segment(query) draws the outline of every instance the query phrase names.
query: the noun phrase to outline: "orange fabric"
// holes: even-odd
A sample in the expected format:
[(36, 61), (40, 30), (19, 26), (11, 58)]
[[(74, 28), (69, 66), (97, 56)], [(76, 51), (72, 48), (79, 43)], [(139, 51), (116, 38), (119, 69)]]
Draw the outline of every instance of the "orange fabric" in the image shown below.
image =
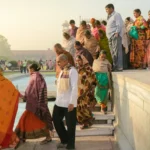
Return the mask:
[(9, 147), (10, 141), (13, 134), (13, 127), (17, 111), (18, 107), (19, 95), (19, 93), (11, 82), (4, 77), (5, 76), (0, 75), (0, 146), (2, 146), (4, 148)]
[(49, 132), (48, 131), (48, 130), (46, 125), (47, 124), (42, 121), (36, 116), (31, 112), (30, 112), (26, 110), (21, 117), (15, 131), (18, 137), (22, 139), (31, 139), (43, 137), (47, 136)]
[[(75, 66), (75, 63), (73, 58), (72, 55), (68, 52), (64, 50), (65, 51), (61, 54), (65, 54), (68, 58), (69, 63), (73, 66)], [(60, 67), (56, 64), (56, 78), (60, 77), (59, 76), (59, 74), (61, 71)], [(58, 58), (58, 55), (57, 56)]]

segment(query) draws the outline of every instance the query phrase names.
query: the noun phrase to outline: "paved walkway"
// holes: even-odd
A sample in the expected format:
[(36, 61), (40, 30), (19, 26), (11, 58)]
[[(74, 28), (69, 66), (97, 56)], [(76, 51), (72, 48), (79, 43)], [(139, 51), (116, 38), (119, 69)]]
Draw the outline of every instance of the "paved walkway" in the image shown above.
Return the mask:
[[(94, 137), (77, 137), (76, 140), (76, 150), (118, 150), (115, 145), (115, 143), (113, 137), (104, 137), (96, 136)], [(28, 141), (24, 144), (23, 144), (16, 150), (56, 150), (56, 145), (59, 141), (58, 139), (54, 139), (53, 142), (49, 143), (50, 144), (42, 145), (42, 146), (38, 143), (43, 139), (38, 139), (40, 140), (32, 140)], [(63, 148), (62, 150), (64, 150)]]

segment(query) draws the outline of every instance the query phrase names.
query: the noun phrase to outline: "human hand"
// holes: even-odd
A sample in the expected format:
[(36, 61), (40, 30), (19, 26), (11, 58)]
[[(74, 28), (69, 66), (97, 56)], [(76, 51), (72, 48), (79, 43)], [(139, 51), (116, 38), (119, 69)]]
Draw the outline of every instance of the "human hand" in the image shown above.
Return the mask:
[(68, 108), (68, 112), (69, 112), (73, 111), (74, 107), (74, 105), (73, 104), (69, 104)]

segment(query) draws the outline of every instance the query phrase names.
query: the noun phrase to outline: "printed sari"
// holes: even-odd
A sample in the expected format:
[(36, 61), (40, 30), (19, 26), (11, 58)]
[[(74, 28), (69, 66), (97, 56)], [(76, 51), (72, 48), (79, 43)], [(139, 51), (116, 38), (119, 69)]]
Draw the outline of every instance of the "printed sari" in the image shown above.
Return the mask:
[(150, 20), (149, 18), (147, 22), (148, 26), (148, 29), (146, 31), (147, 36), (146, 45), (146, 53), (144, 61), (145, 69), (147, 66), (150, 71)]
[(96, 100), (94, 96), (94, 91), (96, 84), (96, 80), (95, 75), (91, 67), (88, 63), (87, 63), (82, 66), (83, 67), (78, 67), (79, 79), (78, 96), (77, 114), (77, 119), (79, 124), (89, 127), (90, 126), (93, 124), (93, 120), (94, 120), (92, 113), (89, 107), (92, 106), (94, 107), (96, 104)]
[(16, 115), (18, 108), (19, 97), (19, 93), (16, 89), (13, 84), (2, 75), (0, 73), (0, 149), (3, 148), (12, 148), (16, 146), (19, 141), (19, 140), (15, 134), (14, 132), (13, 134), (13, 128)]
[(141, 16), (139, 16), (134, 23), (134, 27), (135, 26), (137, 27), (139, 39), (138, 40), (132, 39), (131, 49), (130, 56), (130, 61), (132, 68), (136, 68), (135, 69), (139, 68), (143, 68), (145, 55), (146, 49), (146, 30), (148, 26), (147, 27), (147, 23), (145, 19)]
[(22, 140), (28, 139), (32, 139), (49, 136), (49, 130), (53, 130), (52, 118), (47, 105), (47, 88), (46, 83), (42, 75), (38, 72), (35, 72), (31, 74), (31, 76), (30, 81), (25, 93), (24, 99), (26, 100), (26, 109), (22, 116), (21, 117), (15, 131), (18, 137)]

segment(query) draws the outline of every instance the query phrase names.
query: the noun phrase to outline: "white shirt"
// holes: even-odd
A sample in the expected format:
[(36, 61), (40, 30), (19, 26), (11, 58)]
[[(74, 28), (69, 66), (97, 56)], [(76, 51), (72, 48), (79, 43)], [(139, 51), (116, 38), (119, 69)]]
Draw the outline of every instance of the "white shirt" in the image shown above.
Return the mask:
[(120, 14), (114, 11), (111, 15), (108, 16), (108, 18), (106, 30), (107, 38), (109, 39), (116, 33), (118, 33), (122, 38), (122, 32), (123, 22), (122, 18)]
[[(69, 72), (69, 76), (70, 88), (65, 92), (60, 94), (60, 92), (59, 92), (57, 87), (57, 95), (55, 104), (59, 107), (61, 107), (68, 108), (69, 104), (73, 104), (75, 108), (76, 107), (77, 107), (78, 91), (78, 74), (77, 70), (73, 67), (72, 66)], [(62, 71), (61, 71), (57, 81), (57, 85), (59, 86), (59, 81), (62, 74)]]

